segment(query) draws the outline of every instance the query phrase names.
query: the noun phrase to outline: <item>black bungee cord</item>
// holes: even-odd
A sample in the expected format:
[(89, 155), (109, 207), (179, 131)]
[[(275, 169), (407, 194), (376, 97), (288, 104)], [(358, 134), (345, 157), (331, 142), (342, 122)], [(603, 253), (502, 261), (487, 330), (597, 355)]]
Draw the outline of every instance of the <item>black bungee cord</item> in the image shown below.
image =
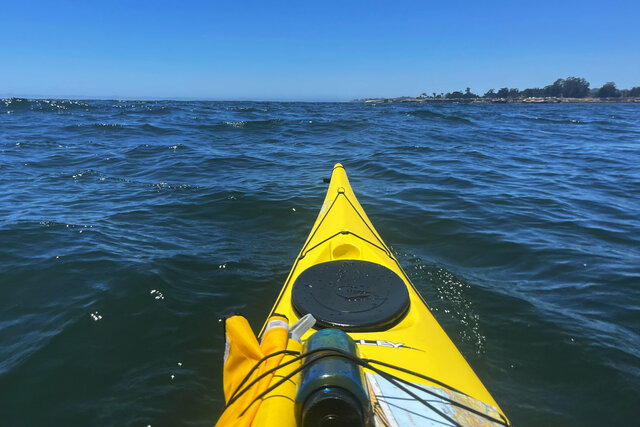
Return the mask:
[[(402, 383), (415, 388), (483, 418), (506, 427), (511, 426), (501, 413), (500, 416), (504, 419), (498, 419), (449, 398), (442, 396), (435, 392), (425, 388), (419, 384), (416, 384), (375, 367), (371, 364), (376, 364), (406, 373), (428, 381), (455, 392), (467, 396), (467, 394), (431, 377), (394, 365), (372, 359), (364, 359), (342, 350), (328, 347), (330, 348), (319, 348), (303, 353), (295, 351), (285, 350), (273, 353), (259, 360), (241, 382), (231, 396), (224, 408), (228, 407), (260, 380), (282, 368), (305, 358), (309, 358), (298, 367), (269, 387), (253, 399), (251, 403), (242, 411), (241, 416), (255, 403), (263, 398), (272, 391), (292, 378), (307, 367), (326, 357), (341, 357), (351, 361), (378, 374), (398, 388), (436, 413), (456, 427), (463, 427), (462, 425), (401, 384)], [(278, 354), (296, 355), (295, 357), (263, 373), (242, 388), (261, 363)], [(310, 358), (309, 357), (318, 353), (322, 353)]]

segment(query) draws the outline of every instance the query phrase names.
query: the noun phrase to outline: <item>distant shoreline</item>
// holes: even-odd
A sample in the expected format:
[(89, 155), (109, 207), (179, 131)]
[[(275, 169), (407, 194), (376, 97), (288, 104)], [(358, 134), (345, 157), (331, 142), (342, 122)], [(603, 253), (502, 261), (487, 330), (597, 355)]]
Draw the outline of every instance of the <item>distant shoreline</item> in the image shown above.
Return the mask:
[(521, 103), (534, 104), (557, 103), (640, 103), (640, 97), (616, 98), (574, 98), (552, 97), (505, 98), (476, 98), (472, 99), (458, 98), (435, 98), (405, 97), (397, 97), (395, 98), (370, 98), (353, 100), (352, 102), (375, 103), (404, 103), (408, 102), (427, 103), (449, 103), (453, 102), (464, 103)]

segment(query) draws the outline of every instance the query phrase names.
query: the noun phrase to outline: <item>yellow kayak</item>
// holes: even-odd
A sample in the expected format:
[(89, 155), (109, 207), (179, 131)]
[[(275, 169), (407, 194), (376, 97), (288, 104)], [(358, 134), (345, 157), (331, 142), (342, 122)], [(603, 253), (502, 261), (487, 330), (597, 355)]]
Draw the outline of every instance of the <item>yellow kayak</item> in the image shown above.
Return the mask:
[(335, 164), (327, 193), (317, 219), (261, 331), (258, 342), (243, 316), (235, 315), (224, 318), (226, 342), (224, 371), (223, 375), (226, 407), (217, 425), (252, 426), (448, 426), (511, 425), (501, 409), (431, 313), (426, 304), (372, 224), (353, 193), (343, 165)]

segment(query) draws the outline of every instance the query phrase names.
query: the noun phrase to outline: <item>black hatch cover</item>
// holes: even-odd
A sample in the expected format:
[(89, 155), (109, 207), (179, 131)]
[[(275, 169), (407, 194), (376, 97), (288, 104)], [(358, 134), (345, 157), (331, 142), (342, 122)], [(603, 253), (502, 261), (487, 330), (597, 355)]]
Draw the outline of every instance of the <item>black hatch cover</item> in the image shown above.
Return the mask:
[(395, 272), (381, 265), (367, 261), (353, 260), (336, 260), (315, 265), (303, 271), (295, 281), (292, 291), (292, 305), (300, 316), (310, 313), (315, 317), (319, 328), (335, 328), (347, 331), (371, 331), (388, 329), (398, 322), (404, 315), (409, 307), (409, 296), (405, 283)]

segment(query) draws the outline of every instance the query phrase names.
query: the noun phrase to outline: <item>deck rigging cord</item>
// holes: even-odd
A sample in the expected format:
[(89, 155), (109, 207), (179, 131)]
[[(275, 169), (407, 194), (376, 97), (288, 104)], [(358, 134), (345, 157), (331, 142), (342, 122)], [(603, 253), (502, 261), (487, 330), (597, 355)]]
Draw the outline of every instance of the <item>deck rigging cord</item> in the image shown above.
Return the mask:
[[(339, 357), (347, 359), (364, 368), (371, 370), (449, 422), (456, 427), (464, 427), (403, 385), (404, 384), (436, 397), (452, 405), (463, 409), (487, 420), (506, 427), (511, 426), (501, 413), (500, 420), (454, 400), (443, 396), (420, 385), (396, 376), (372, 365), (376, 364), (408, 374), (423, 379), (460, 394), (468, 396), (466, 393), (462, 392), (447, 384), (425, 375), (394, 365), (372, 359), (361, 358), (339, 349), (328, 347), (315, 349), (304, 353), (287, 350), (280, 351), (267, 356), (258, 361), (250, 371), (243, 379), (229, 399), (225, 408), (231, 405), (257, 382), (276, 371), (302, 359), (307, 359), (298, 367), (269, 387), (253, 399), (242, 412), (241, 416), (255, 403), (292, 378), (304, 369), (322, 359), (329, 357)], [(263, 373), (243, 387), (257, 367), (271, 357), (283, 353), (296, 356), (295, 357)]]

